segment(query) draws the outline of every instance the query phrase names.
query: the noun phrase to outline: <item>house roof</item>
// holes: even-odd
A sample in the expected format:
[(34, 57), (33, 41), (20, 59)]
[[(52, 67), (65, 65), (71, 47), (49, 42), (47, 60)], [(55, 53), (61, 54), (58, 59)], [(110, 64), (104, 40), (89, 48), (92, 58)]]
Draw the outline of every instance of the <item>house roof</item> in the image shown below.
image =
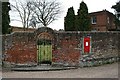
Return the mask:
[(105, 10), (94, 12), (89, 13), (90, 15), (97, 14), (107, 13), (113, 15), (114, 15), (114, 14), (105, 9)]

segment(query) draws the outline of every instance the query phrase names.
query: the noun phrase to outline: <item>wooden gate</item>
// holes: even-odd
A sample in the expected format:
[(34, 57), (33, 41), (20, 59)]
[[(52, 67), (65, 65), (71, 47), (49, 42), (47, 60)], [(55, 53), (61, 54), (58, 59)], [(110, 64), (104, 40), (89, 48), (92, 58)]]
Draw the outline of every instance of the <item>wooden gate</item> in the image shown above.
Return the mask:
[(38, 64), (51, 64), (52, 62), (52, 38), (50, 34), (46, 32), (44, 32), (38, 35), (37, 48), (38, 52), (37, 50), (38, 54)]

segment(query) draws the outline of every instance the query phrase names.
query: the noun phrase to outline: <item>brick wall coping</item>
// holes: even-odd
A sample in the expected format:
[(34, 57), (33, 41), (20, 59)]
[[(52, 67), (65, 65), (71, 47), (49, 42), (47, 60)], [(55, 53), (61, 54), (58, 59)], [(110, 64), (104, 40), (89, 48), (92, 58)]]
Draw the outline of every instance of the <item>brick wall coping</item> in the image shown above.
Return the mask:
[(120, 33), (120, 31), (57, 31), (54, 33), (79, 33), (77, 34), (82, 33)]
[[(82, 33), (110, 33), (113, 34), (111, 33), (116, 34), (120, 34), (120, 31), (55, 31), (55, 33), (79, 33), (77, 34)], [(0, 35), (0, 37), (3, 36), (9, 36), (15, 34), (16, 33), (20, 34), (18, 33), (35, 33), (35, 31), (14, 31), (16, 32), (12, 32), (11, 34)]]

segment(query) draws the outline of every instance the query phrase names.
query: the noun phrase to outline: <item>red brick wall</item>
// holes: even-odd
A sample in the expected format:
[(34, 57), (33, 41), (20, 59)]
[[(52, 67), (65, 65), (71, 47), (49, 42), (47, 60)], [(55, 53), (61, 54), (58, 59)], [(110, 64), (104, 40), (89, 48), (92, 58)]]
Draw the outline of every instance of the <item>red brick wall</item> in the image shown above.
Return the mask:
[(35, 39), (33, 37), (35, 36), (31, 35), (29, 34), (31, 33), (27, 33), (23, 32), (24, 33), (16, 33), (12, 35), (12, 44), (10, 48), (9, 47), (7, 51), (6, 52), (7, 57), (6, 55), (5, 60), (5, 61), (13, 63), (19, 63), (23, 64), (30, 63), (36, 63), (37, 61), (37, 48)]
[[(18, 27), (12, 26), (12, 32), (19, 31), (24, 31), (23, 27)], [(25, 30), (26, 31), (33, 31), (37, 30), (33, 28), (29, 28)]]
[[(75, 38), (77, 37), (71, 36), (68, 38), (66, 35), (65, 37), (61, 37), (63, 38), (58, 40), (60, 41), (56, 42), (58, 43), (56, 47), (58, 48), (54, 50), (53, 53), (53, 63), (64, 63), (64, 65), (70, 65), (75, 66), (79, 64), (80, 54), (80, 49), (78, 49), (78, 44), (80, 43), (78, 39)], [(63, 35), (65, 35), (64, 33)]]
[[(72, 66), (77, 66), (80, 64), (80, 60), (84, 55), (88, 55), (94, 59), (99, 58), (106, 58), (111, 57), (118, 56), (118, 52), (119, 34), (118, 32), (87, 32), (89, 31), (83, 32), (80, 31), (76, 32), (57, 32), (53, 34), (49, 34), (54, 36), (52, 40), (52, 49), (53, 47), (52, 54), (52, 64), (57, 63), (62, 63), (63, 65)], [(26, 32), (16, 32), (16, 33), (9, 35), (11, 36), (6, 36), (3, 41), (4, 41), (4, 45), (3, 47), (5, 51), (4, 51), (3, 55), (5, 55), (4, 59), (6, 62), (17, 63), (26, 64), (33, 63), (37, 63), (37, 34), (33, 32), (34, 33)], [(85, 54), (83, 51), (83, 38), (87, 36), (90, 36), (91, 38), (91, 53)], [(39, 29), (37, 33), (40, 34), (40, 30), (42, 34), (42, 30), (43, 30), (44, 33), (44, 30), (46, 31), (46, 29)], [(91, 54), (92, 56), (89, 55)]]

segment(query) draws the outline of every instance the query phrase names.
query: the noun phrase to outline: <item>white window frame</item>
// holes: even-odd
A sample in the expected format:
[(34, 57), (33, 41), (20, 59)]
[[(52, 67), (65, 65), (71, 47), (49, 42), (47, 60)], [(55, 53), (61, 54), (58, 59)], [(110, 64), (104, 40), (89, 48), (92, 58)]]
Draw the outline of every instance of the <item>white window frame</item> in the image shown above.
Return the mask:
[[(93, 24), (97, 24), (97, 17), (96, 16), (92, 16), (94, 17), (91, 17), (91, 23)], [(95, 19), (96, 17), (96, 20), (93, 19)]]

